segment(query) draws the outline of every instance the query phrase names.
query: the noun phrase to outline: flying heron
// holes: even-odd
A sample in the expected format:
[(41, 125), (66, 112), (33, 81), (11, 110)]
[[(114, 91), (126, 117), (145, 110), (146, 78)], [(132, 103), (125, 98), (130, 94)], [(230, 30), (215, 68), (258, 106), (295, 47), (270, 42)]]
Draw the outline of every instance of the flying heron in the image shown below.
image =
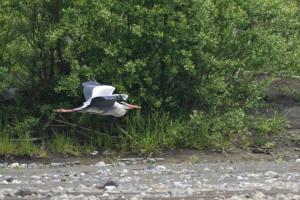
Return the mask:
[(140, 108), (139, 106), (133, 105), (123, 102), (117, 102), (118, 99), (125, 100), (129, 97), (125, 94), (112, 94), (115, 89), (115, 87), (109, 85), (105, 85), (99, 84), (92, 76), (92, 80), (82, 83), (83, 87), (84, 87), (83, 91), (86, 101), (81, 107), (69, 110), (63, 109), (57, 109), (53, 112), (65, 113), (70, 112), (76, 112), (96, 114), (105, 115), (112, 115), (116, 117), (120, 117), (125, 115), (127, 109)]

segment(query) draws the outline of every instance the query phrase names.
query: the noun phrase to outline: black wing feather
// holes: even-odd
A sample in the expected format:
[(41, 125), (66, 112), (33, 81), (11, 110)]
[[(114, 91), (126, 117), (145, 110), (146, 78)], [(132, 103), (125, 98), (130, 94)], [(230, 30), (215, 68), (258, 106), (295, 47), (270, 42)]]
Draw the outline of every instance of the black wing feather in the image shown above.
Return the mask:
[(95, 107), (100, 110), (111, 110), (115, 108), (115, 103), (117, 100), (117, 98), (112, 98), (108, 99), (104, 97), (96, 97), (92, 99), (90, 105), (86, 107), (88, 108), (92, 107), (96, 108)]

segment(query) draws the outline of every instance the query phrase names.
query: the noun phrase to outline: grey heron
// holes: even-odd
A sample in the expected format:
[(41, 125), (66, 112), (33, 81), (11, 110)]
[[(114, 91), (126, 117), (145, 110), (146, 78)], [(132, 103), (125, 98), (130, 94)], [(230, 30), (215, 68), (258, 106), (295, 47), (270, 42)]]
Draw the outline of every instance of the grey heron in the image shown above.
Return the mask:
[(140, 108), (139, 106), (133, 105), (123, 102), (117, 102), (118, 99), (125, 100), (129, 97), (125, 94), (113, 94), (115, 87), (109, 85), (105, 85), (99, 84), (92, 76), (92, 80), (82, 83), (83, 87), (84, 87), (83, 91), (86, 101), (83, 106), (73, 109), (68, 110), (64, 109), (57, 109), (53, 111), (56, 112), (63, 113), (74, 112), (89, 113), (93, 114), (108, 115), (112, 115), (116, 117), (120, 117), (125, 115), (127, 109)]

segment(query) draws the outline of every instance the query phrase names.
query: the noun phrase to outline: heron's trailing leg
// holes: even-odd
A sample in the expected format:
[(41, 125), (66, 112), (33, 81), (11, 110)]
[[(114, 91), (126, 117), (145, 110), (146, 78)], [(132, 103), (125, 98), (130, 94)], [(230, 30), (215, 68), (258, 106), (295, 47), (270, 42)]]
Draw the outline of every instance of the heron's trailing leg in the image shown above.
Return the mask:
[(55, 112), (64, 113), (75, 112), (79, 112), (74, 110), (58, 109), (54, 109), (56, 110), (52, 110)]

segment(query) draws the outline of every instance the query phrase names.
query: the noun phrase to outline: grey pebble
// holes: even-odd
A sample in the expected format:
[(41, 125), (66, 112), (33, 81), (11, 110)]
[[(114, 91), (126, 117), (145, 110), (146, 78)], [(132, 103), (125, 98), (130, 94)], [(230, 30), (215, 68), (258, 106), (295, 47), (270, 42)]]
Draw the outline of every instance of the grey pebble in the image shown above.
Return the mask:
[(161, 165), (157, 165), (159, 166), (156, 166), (156, 170), (161, 170), (159, 171), (166, 170), (166, 167)]
[(47, 193), (43, 196), (48, 198), (53, 196), (52, 195), (51, 193)]
[(105, 186), (104, 189), (108, 191), (111, 191), (116, 189), (116, 186)]
[(31, 163), (27, 165), (29, 166), (27, 167), (32, 168), (37, 168), (37, 164), (35, 163)]
[(64, 163), (51, 163), (51, 166), (54, 167), (64, 167), (67, 165)]
[(9, 168), (14, 168), (19, 166), (19, 163), (11, 163), (13, 164), (6, 166)]
[(36, 194), (36, 190), (33, 188), (21, 188), (15, 192), (15, 196), (19, 196), (23, 197), (29, 195)]
[(108, 180), (103, 186), (104, 189), (106, 186), (116, 186), (114, 187), (118, 188), (118, 183), (116, 181), (112, 180)]
[(14, 195), (12, 189), (8, 189), (4, 192), (4, 196), (11, 197), (15, 196)]
[(11, 181), (16, 180), (12, 177), (10, 177), (5, 180), (8, 182), (13, 182)]
[(94, 173), (98, 174), (103, 174), (103, 170), (99, 170)]
[(147, 167), (148, 170), (155, 169), (156, 167), (152, 165), (148, 166)]
[(32, 180), (39, 180), (41, 177), (37, 175), (34, 175), (29, 178)]
[(94, 165), (97, 167), (105, 167), (106, 166), (105, 162), (101, 161), (96, 164)]
[(190, 196), (194, 195), (193, 194), (193, 190), (191, 188), (187, 188), (186, 191), (186, 193)]

